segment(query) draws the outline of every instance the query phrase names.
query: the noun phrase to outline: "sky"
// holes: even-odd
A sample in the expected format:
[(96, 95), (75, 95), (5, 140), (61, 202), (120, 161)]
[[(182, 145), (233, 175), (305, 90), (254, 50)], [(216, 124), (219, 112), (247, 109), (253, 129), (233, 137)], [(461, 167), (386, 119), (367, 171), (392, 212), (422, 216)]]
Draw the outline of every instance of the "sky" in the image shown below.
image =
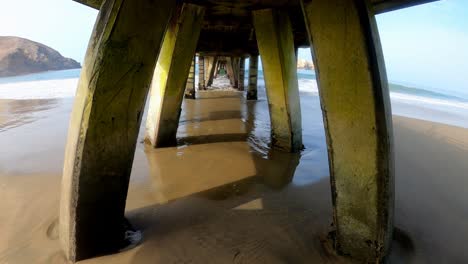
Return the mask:
[(441, 1), (378, 15), (377, 20), (386, 64), (387, 72), (390, 81), (407, 82), (440, 89), (457, 92), (468, 96), (468, 0), (443, 0)]
[[(435, 88), (462, 94), (468, 95), (468, 0), (443, 0), (441, 1), (377, 15), (377, 20), (389, 81), (426, 88)], [(0, 11), (0, 36), (18, 36), (30, 39), (47, 45), (57, 50), (63, 55), (82, 62), (97, 13), (94, 9), (90, 8), (69, 0), (16, 0), (12, 1), (2, 1)], [(309, 49), (301, 49), (298, 57), (310, 60), (311, 56)]]

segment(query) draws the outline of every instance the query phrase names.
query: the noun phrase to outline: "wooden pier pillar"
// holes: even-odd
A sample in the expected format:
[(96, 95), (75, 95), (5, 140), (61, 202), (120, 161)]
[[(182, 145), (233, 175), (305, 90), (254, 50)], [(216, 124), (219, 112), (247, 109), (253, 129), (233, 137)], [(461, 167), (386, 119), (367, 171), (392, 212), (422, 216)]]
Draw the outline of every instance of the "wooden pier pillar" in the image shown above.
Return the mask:
[(70, 123), (67, 141), (62, 182), (59, 227), (60, 241), (66, 257), (72, 262), (117, 251), (126, 245), (124, 240), (126, 228), (124, 216), (127, 192), (137, 138), (146, 98), (166, 27), (175, 7), (174, 1), (168, 0), (155, 1), (137, 0), (105, 0), (101, 7), (87, 51), (77, 90)]
[[(214, 75), (212, 81), (216, 78), (217, 78), (221, 67), (221, 64), (218, 58), (217, 61), (215, 68)], [(212, 85), (212, 84), (213, 83), (209, 84)]]
[(184, 92), (186, 87), (187, 79), (180, 77), (189, 75), (190, 67), (192, 62), (199, 36), (205, 10), (204, 7), (191, 4), (184, 4), (178, 14), (173, 17), (166, 32), (153, 79), (146, 126), (146, 139), (150, 142), (153, 147), (164, 147), (176, 145), (176, 137)]
[(204, 56), (204, 80), (205, 88), (207, 87), (208, 79), (208, 77), (211, 65), (212, 57), (210, 56)]
[(204, 56), (200, 55), (199, 54), (198, 61), (198, 68), (199, 74), (198, 89), (201, 90), (205, 90), (205, 63)]
[(238, 77), (239, 75), (238, 87), (239, 91), (244, 91), (245, 71), (245, 59), (244, 57), (240, 57), (239, 60), (239, 72)]
[(272, 143), (273, 147), (290, 152), (297, 152), (301, 150), (302, 146), (302, 137), (301, 116), (297, 75), (294, 42), (291, 24), (287, 12), (281, 10), (266, 9), (253, 11), (253, 20), (259, 49), (262, 61), (264, 75), (269, 106), (272, 131)]
[[(204, 75), (205, 73), (205, 87), (207, 87), (210, 85), (208, 84), (211, 76), (210, 75), (212, 71), (213, 70), (214, 70), (215, 58), (216, 60), (215, 56), (205, 56), (205, 61), (204, 65), (205, 70)], [(213, 72), (214, 75), (214, 71)]]
[(248, 89), (247, 94), (247, 100), (257, 100), (257, 85), (258, 65), (258, 55), (252, 55), (250, 56), (249, 69)]
[(212, 58), (212, 62), (210, 66), (209, 71), (207, 82), (207, 86), (211, 86), (213, 84), (213, 80), (215, 75), (216, 69), (218, 66), (218, 58), (219, 57), (215, 56), (213, 57)]
[(335, 247), (339, 253), (359, 260), (365, 263), (381, 263), (388, 253), (392, 239), (394, 196), (394, 175), (392, 132), (392, 121), (386, 73), (379, 36), (374, 15), (368, 1), (330, 0), (326, 1), (305, 1), (301, 2), (313, 51), (328, 144), (330, 171), (334, 211)]
[(226, 71), (230, 81), (231, 86), (235, 87), (235, 74), (233, 69), (233, 65), (231, 57), (227, 57), (226, 60)]
[(195, 82), (195, 68), (196, 58), (194, 57), (191, 64), (188, 77), (187, 80), (185, 94), (185, 98), (188, 99), (196, 99)]
[(233, 88), (239, 89), (239, 71), (240, 61), (238, 57), (231, 57), (232, 70), (233, 74)]

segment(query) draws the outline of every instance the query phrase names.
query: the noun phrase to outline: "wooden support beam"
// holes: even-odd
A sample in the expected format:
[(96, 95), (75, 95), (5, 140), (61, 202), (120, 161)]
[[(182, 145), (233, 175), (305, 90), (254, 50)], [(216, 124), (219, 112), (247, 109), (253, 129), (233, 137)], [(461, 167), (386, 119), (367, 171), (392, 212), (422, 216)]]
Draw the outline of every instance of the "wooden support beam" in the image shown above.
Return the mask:
[(160, 55), (157, 64), (152, 84), (146, 128), (146, 139), (150, 142), (153, 147), (161, 147), (174, 146), (176, 143), (176, 137), (183, 97), (187, 79), (184, 78), (189, 74), (191, 62), (194, 55), (203, 19), (205, 8), (203, 7), (191, 4), (183, 4), (181, 10), (176, 13), (173, 17), (166, 32)]
[(240, 57), (239, 60), (239, 75), (238, 87), (239, 91), (244, 91), (244, 89), (245, 83), (244, 85), (245, 79), (245, 59), (244, 57)]
[(186, 86), (185, 97), (187, 99), (196, 99), (195, 82), (195, 68), (196, 58), (194, 57), (191, 64), (189, 74), (187, 80)]
[(198, 90), (205, 90), (205, 63), (204, 56), (200, 55), (198, 57), (198, 71), (199, 75), (198, 86)]
[(247, 100), (257, 100), (257, 90), (258, 60), (258, 55), (252, 55), (250, 56), (249, 67), (249, 76), (248, 83)]
[(253, 11), (253, 18), (259, 50), (261, 56), (269, 106), (272, 132), (272, 143), (273, 147), (290, 152), (299, 152), (302, 148), (302, 136), (301, 115), (295, 55), (291, 23), (286, 12), (281, 10), (265, 9)]
[(215, 66), (215, 69), (213, 77), (213, 79), (212, 79), (210, 84), (209, 85), (211, 86), (214, 79), (217, 78), (221, 67), (221, 64), (218, 58)]
[[(371, 2), (375, 13), (378, 14), (382, 13), (401, 9), (432, 2), (439, 1), (440, 0), (372, 0)], [(105, 0), (73, 0), (73, 1), (86, 5), (95, 9), (100, 9), (101, 3)], [(272, 8), (277, 7), (283, 2), (275, 0), (268, 1), (262, 1), (263, 5), (262, 8)], [(189, 3), (191, 2), (196, 4), (207, 5), (214, 4), (208, 0), (204, 0), (208, 3), (203, 4), (203, 0), (188, 0), (185, 2)], [(294, 5), (298, 5), (300, 1), (295, 0), (291, 1), (287, 1), (289, 6)], [(230, 10), (230, 14), (239, 12), (239, 9)], [(234, 23), (232, 18), (228, 21), (232, 23), (228, 25), (230, 25)], [(220, 23), (216, 20), (211, 23), (215, 24)], [(221, 6), (225, 2), (220, 2)], [(248, 2), (247, 0), (244, 2)]]
[(212, 70), (214, 66), (215, 58), (217, 56), (208, 56), (206, 55), (204, 56), (205, 60), (205, 70), (204, 74), (205, 78), (205, 87), (206, 87), (210, 86), (208, 85), (210, 77), (211, 71)]
[(213, 81), (216, 69), (218, 66), (218, 57), (216, 56), (214, 56), (212, 62), (210, 66), (209, 71), (207, 82), (207, 86), (211, 86), (213, 83)]
[(375, 18), (368, 1), (328, 0), (326, 1), (303, 1), (302, 6), (312, 46), (327, 137), (333, 202), (334, 208), (335, 247), (339, 253), (356, 259), (364, 263), (381, 263), (388, 253), (392, 239), (394, 191), (394, 175), (392, 132), (392, 119), (385, 66)]
[(66, 257), (72, 262), (117, 251), (127, 245), (125, 239), (125, 221), (124, 216), (127, 192), (137, 138), (146, 98), (166, 27), (175, 6), (174, 1), (168, 0), (155, 1), (137, 0), (106, 0), (101, 7), (86, 55), (78, 86), (70, 123), (65, 156), (62, 182), (59, 227), (60, 241)]
[(238, 88), (239, 86), (239, 71), (240, 61), (239, 57), (233, 57), (235, 56), (231, 57), (231, 61), (233, 74), (233, 88)]
[(227, 57), (226, 60), (226, 71), (230, 81), (231, 86), (233, 86), (234, 88), (235, 82), (235, 74), (233, 69), (233, 65), (231, 57)]
[(439, 1), (440, 0), (374, 0), (373, 2), (372, 0), (373, 7), (373, 11), (377, 14), (393, 11), (418, 5), (424, 4), (432, 2)]

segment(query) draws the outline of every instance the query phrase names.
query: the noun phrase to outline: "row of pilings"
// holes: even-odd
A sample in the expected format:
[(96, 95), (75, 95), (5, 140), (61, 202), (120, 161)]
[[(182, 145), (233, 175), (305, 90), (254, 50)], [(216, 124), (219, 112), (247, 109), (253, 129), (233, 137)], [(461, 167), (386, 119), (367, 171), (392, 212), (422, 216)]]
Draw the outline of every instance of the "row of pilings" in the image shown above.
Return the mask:
[[(60, 239), (67, 258), (75, 261), (118, 251), (125, 245), (128, 226), (125, 221), (125, 207), (134, 154), (146, 100), (149, 92), (149, 104), (145, 135), (147, 143), (156, 148), (177, 145), (176, 137), (184, 94), (195, 97), (194, 60), (207, 6), (168, 0), (104, 0), (102, 4), (88, 48), (77, 91), (71, 118), (64, 162), (61, 197), (60, 220)], [(300, 0), (300, 17), (305, 24), (315, 66), (327, 141), (333, 206), (333, 246), (337, 253), (368, 263), (382, 263), (390, 250), (393, 227), (393, 163), (391, 114), (385, 67), (374, 12), (369, 1), (330, 0), (326, 1)], [(288, 11), (276, 3), (273, 7), (250, 10), (257, 47), (262, 63), (270, 115), (272, 147), (287, 152), (299, 152), (302, 148), (302, 121), (295, 55), (295, 34)], [(240, 57), (227, 55), (225, 69), (237, 89), (242, 74)], [(248, 98), (256, 98), (256, 73), (253, 69), (249, 74)], [(199, 87), (205, 88), (211, 79), (205, 80), (206, 68), (204, 59), (199, 71), (201, 75)], [(258, 65), (257, 60), (252, 57), (250, 66)]]
[[(218, 77), (219, 77), (222, 72), (229, 80), (231, 87), (240, 91), (245, 91), (245, 63), (246, 57), (237, 57), (205, 56), (199, 55), (198, 59), (194, 56), (186, 83), (185, 98), (190, 99), (196, 99), (196, 88), (198, 87), (198, 90), (205, 90), (213, 85), (213, 80)], [(257, 100), (257, 95), (258, 55), (250, 55), (249, 59), (247, 100)], [(198, 85), (195, 82), (196, 64), (198, 64)]]

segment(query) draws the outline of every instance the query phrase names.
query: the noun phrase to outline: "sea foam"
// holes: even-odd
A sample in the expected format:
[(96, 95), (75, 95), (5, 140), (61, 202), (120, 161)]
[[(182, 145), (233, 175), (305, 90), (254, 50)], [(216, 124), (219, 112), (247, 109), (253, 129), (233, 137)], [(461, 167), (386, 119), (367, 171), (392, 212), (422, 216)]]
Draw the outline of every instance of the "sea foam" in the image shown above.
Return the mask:
[(39, 81), (20, 82), (8, 83), (0, 84), (0, 99), (12, 99), (16, 100), (39, 99), (62, 98), (74, 97), (76, 90), (78, 82), (78, 78), (72, 78), (70, 79), (49, 80)]
[(390, 92), (390, 96), (392, 100), (411, 103), (415, 103), (424, 105), (429, 106), (452, 107), (457, 108), (464, 109), (468, 110), (468, 103), (450, 100), (439, 99), (435, 98), (425, 97), (412, 95), (399, 93), (395, 92)]
[[(6, 83), (0, 84), (0, 99), (11, 99), (15, 100), (34, 99), (67, 98), (74, 97), (79, 78), (71, 78), (69, 79), (49, 80)], [(459, 108), (468, 110), (468, 103), (442, 99), (426, 97), (396, 92), (390, 92), (390, 94), (392, 101), (399, 101), (408, 103), (421, 104), (428, 106), (451, 107)], [(313, 79), (299, 78), (299, 88), (301, 92), (310, 93), (318, 96), (318, 88), (316, 80)], [(264, 84), (262, 79), (259, 84), (260, 85)], [(228, 82), (224, 85), (227, 86)]]
[[(390, 91), (390, 96), (391, 100), (406, 103), (410, 103), (428, 107), (451, 107), (468, 110), (468, 102), (464, 102), (460, 101), (445, 99), (422, 96), (397, 92)], [(299, 79), (299, 89), (301, 92), (305, 92), (313, 94), (318, 95), (318, 86), (316, 80), (310, 79)]]
[[(58, 79), (16, 82), (8, 83), (0, 83), (0, 99), (26, 100), (29, 99), (47, 99), (70, 98), (75, 96), (76, 89), (78, 82), (78, 78), (69, 78), (65, 79)], [(411, 94), (392, 91), (390, 93), (391, 102), (396, 103), (404, 103), (402, 104), (424, 107), (430, 109), (461, 114), (468, 117), (468, 102)], [(299, 78), (299, 89), (301, 93), (307, 93), (313, 96), (318, 96), (318, 86), (316, 80), (308, 76), (304, 78)], [(216, 85), (222, 88), (222, 90), (227, 89), (229, 82), (227, 78), (218, 79)], [(263, 78), (259, 78), (259, 89), (264, 89), (264, 82)], [(399, 105), (394, 105), (395, 112), (398, 112)], [(196, 76), (195, 83), (198, 83), (198, 76)]]

